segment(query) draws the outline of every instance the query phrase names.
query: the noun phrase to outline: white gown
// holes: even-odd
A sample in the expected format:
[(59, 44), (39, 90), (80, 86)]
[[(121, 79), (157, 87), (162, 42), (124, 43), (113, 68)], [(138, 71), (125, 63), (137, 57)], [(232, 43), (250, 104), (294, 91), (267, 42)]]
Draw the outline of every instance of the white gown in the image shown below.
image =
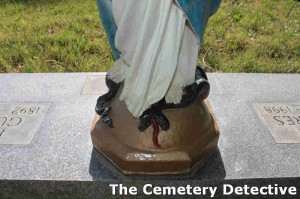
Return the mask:
[(194, 33), (189, 26), (185, 15), (173, 0), (112, 0), (113, 10), (113, 15), (118, 28), (116, 33), (115, 44), (117, 48), (121, 53), (121, 58), (115, 62), (114, 66), (108, 73), (109, 77), (116, 83), (124, 82), (124, 87), (119, 99), (125, 102), (128, 109), (134, 117), (138, 117), (153, 104), (159, 101), (164, 97), (168, 103), (180, 103), (184, 87), (194, 82), (199, 46), (198, 41)]

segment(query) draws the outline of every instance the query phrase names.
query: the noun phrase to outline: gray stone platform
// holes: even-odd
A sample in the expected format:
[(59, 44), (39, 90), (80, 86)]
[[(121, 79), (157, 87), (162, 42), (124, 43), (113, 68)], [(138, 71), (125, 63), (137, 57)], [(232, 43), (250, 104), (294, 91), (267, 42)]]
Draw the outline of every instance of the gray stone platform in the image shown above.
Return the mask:
[[(28, 108), (43, 103), (51, 104), (37, 128), (33, 127), (30, 129), (37, 132), (27, 132), (33, 135), (31, 143), (26, 145), (18, 144), (6, 144), (0, 140), (0, 187), (5, 182), (10, 183), (14, 182), (19, 183), (21, 179), (28, 182), (35, 181), (47, 182), (64, 181), (86, 183), (98, 181), (117, 180), (154, 180), (158, 179), (171, 180), (181, 179), (186, 180), (245, 180), (261, 178), (277, 178), (300, 177), (300, 143), (276, 143), (261, 115), (257, 113), (255, 107), (255, 103), (279, 103), (293, 107), (293, 116), (300, 117), (294, 105), (300, 104), (300, 74), (208, 74), (212, 85), (212, 90), (209, 98), (219, 126), (221, 134), (219, 144), (219, 149), (201, 169), (195, 170), (193, 175), (175, 176), (124, 176), (101, 155), (93, 149), (90, 137), (90, 130), (94, 113), (94, 108), (98, 94), (105, 92), (104, 73), (72, 73), (70, 74), (0, 74), (0, 104), (13, 104), (6, 110), (12, 112), (14, 108), (23, 105)], [(98, 82), (100, 90), (88, 82)], [(282, 130), (282, 134), (289, 135), (290, 131)], [(5, 129), (9, 132), (16, 134), (16, 130)], [(296, 128), (300, 127), (295, 119)], [(298, 133), (295, 129), (290, 133)], [(18, 120), (12, 120), (16, 125)], [(274, 104), (270, 104), (271, 109)], [(2, 123), (0, 119), (0, 128)]]

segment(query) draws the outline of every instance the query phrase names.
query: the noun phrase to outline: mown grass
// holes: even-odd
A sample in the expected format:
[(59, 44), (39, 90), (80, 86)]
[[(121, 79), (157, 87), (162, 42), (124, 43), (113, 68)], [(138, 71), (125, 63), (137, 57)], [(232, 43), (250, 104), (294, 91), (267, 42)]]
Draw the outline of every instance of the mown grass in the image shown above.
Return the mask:
[(0, 5), (0, 72), (68, 72), (91, 71), (105, 71), (112, 63), (112, 56), (110, 52), (106, 37), (101, 25), (95, 0), (1, 0)]
[(285, 73), (300, 73), (300, 2), (293, 0), (239, 0), (235, 1), (231, 0), (223, 0), (223, 6), (216, 15), (211, 18), (204, 40), (203, 50), (200, 56), (200, 61), (209, 71), (232, 72), (248, 72)]
[[(0, 72), (71, 72), (106, 71), (114, 63), (105, 34), (100, 21), (95, 0), (0, 0)], [(218, 13), (211, 19), (204, 40), (203, 49), (198, 61), (209, 71), (218, 72), (279, 72), (300, 73), (300, 4), (293, 0), (223, 0), (222, 6)]]

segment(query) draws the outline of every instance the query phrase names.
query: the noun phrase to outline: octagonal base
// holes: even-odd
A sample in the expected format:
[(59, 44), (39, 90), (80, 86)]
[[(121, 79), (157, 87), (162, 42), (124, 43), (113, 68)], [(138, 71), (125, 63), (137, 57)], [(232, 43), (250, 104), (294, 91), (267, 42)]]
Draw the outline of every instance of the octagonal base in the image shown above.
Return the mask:
[(91, 134), (94, 147), (103, 154), (125, 174), (180, 174), (189, 172), (195, 165), (203, 160), (212, 153), (217, 146), (219, 135), (219, 131), (208, 101), (202, 101), (197, 100), (191, 105), (186, 108), (165, 110), (164, 113), (169, 120), (171, 125), (169, 130), (165, 132), (160, 132), (158, 138), (161, 148), (156, 148), (152, 142), (152, 127), (148, 128), (145, 132), (139, 132), (138, 127), (138, 120), (131, 116), (124, 103), (119, 101), (117, 95), (108, 105), (112, 108), (111, 117), (114, 123), (115, 128), (110, 128), (100, 120), (97, 114), (94, 119)]

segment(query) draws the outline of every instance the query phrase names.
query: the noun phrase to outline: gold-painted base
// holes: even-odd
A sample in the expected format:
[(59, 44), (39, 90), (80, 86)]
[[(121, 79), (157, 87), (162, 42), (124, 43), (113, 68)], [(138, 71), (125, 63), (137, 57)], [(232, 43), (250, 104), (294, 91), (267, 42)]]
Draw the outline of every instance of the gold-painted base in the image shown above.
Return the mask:
[(170, 129), (165, 132), (160, 132), (158, 139), (161, 148), (157, 149), (152, 142), (152, 127), (148, 128), (145, 132), (139, 132), (138, 127), (138, 120), (131, 116), (124, 103), (119, 101), (117, 96), (110, 102), (109, 106), (112, 107), (111, 117), (114, 123), (115, 128), (109, 128), (105, 123), (104, 125), (97, 114), (94, 119), (91, 134), (94, 147), (103, 154), (125, 174), (179, 174), (188, 173), (195, 165), (203, 160), (212, 153), (217, 146), (219, 135), (219, 131), (208, 101), (204, 101), (197, 100), (191, 105), (187, 107), (179, 109), (172, 109), (163, 111), (170, 122)]

